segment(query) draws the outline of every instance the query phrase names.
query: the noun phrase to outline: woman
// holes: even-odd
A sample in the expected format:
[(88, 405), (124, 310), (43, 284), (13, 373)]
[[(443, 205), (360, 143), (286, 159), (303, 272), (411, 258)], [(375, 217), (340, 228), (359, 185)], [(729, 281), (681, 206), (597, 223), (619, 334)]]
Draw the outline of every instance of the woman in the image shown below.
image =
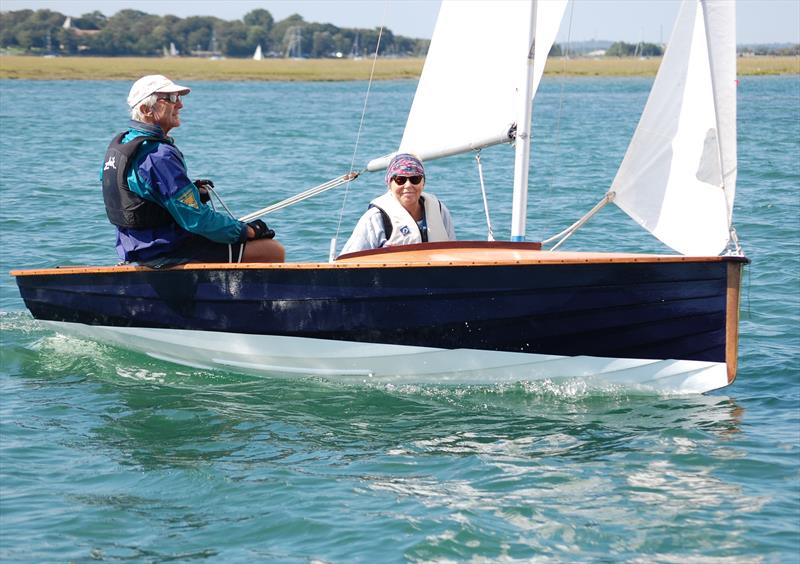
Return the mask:
[(444, 204), (431, 194), (422, 195), (425, 184), (425, 174), (422, 162), (411, 154), (401, 153), (394, 157), (388, 167), (385, 178), (388, 192), (371, 201), (369, 208), (359, 220), (352, 234), (342, 250), (342, 254), (389, 246), (404, 245), (425, 242), (447, 241), (456, 239), (450, 212)]

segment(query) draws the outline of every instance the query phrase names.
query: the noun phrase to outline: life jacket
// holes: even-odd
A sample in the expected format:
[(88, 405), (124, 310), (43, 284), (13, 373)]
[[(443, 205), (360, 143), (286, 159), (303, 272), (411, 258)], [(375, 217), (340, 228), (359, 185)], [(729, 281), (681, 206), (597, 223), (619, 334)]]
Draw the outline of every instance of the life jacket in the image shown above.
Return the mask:
[(123, 132), (113, 138), (107, 150), (102, 175), (102, 187), (107, 216), (110, 222), (118, 227), (133, 229), (150, 229), (165, 226), (175, 222), (170, 213), (160, 205), (142, 198), (130, 190), (127, 179), (134, 155), (144, 141), (154, 141), (172, 144), (170, 140), (163, 137), (149, 136), (139, 136), (124, 144), (120, 142), (127, 132)]
[(422, 197), (427, 228), (426, 237), (421, 233), (417, 223), (392, 193), (389, 192), (373, 200), (370, 205), (379, 209), (383, 218), (387, 240), (384, 246), (393, 246), (420, 243), (424, 241), (436, 242), (441, 241), (448, 241), (449, 237), (442, 218), (442, 205), (436, 197), (429, 193), (425, 193)]

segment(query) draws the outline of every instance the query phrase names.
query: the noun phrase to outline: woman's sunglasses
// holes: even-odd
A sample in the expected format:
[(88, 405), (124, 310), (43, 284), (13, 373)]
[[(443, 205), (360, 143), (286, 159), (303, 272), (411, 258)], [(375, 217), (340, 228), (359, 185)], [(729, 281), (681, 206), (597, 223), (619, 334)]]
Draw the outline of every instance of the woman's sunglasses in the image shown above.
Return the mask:
[(418, 175), (413, 176), (408, 176), (410, 177), (402, 176), (394, 176), (392, 180), (400, 186), (404, 185), (407, 180), (412, 184), (416, 185), (423, 181), (424, 176)]

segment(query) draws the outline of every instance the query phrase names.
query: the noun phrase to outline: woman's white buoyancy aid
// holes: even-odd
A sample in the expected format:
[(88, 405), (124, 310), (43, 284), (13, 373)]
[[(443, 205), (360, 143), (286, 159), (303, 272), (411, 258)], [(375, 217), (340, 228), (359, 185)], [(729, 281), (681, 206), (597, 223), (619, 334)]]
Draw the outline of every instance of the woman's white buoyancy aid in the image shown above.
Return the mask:
[[(388, 215), (392, 224), (392, 234), (383, 246), (394, 246), (421, 243), (422, 238), (418, 224), (391, 192), (387, 193), (371, 201), (372, 205), (381, 209)], [(421, 198), (424, 205), (428, 239), (429, 242), (449, 241), (449, 237), (443, 223), (441, 207), (438, 199), (430, 193), (426, 192)]]

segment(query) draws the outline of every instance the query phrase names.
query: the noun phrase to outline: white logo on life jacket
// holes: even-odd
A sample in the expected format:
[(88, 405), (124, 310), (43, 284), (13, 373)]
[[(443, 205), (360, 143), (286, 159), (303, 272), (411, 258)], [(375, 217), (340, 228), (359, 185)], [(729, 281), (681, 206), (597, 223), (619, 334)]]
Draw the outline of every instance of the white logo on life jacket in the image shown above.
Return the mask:
[(111, 156), (107, 162), (106, 162), (103, 171), (107, 170), (111, 168), (116, 170), (115, 160), (115, 156)]
[(408, 226), (402, 226), (399, 230), (404, 236), (408, 236), (410, 233), (411, 232)]

